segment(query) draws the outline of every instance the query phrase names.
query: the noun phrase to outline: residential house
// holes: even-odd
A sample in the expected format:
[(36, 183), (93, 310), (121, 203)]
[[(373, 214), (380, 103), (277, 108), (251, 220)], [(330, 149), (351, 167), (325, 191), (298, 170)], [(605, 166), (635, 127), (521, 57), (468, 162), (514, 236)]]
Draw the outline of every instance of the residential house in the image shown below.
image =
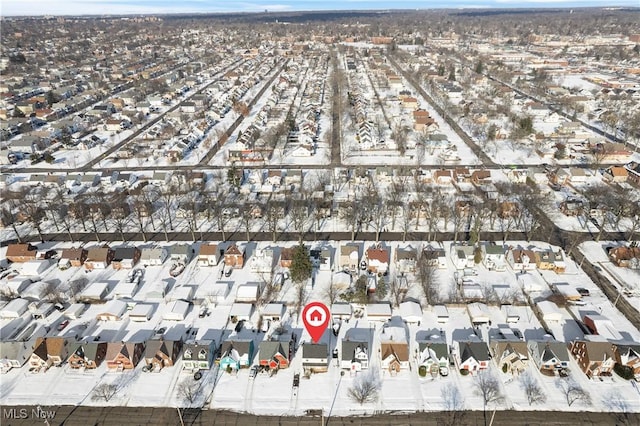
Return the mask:
[(447, 264), (446, 253), (443, 248), (435, 248), (429, 245), (423, 248), (422, 254), (422, 258), (426, 260), (427, 264), (442, 269), (447, 268)]
[(396, 270), (398, 274), (402, 274), (413, 273), (416, 271), (417, 259), (417, 251), (410, 245), (406, 247), (398, 247), (395, 252), (395, 256)]
[(114, 253), (115, 252), (106, 245), (102, 247), (95, 247), (88, 249), (87, 257), (84, 263), (85, 269), (89, 270), (100, 269), (105, 269), (109, 266), (113, 259)]
[(86, 369), (94, 369), (100, 366), (106, 357), (107, 349), (107, 342), (75, 342), (70, 347), (70, 354), (68, 361), (70, 368), (75, 369), (85, 368)]
[(302, 346), (302, 367), (306, 374), (307, 372), (314, 373), (320, 373), (327, 372), (329, 363), (328, 356), (328, 345), (325, 343), (317, 343), (305, 342)]
[(21, 263), (36, 259), (37, 247), (31, 244), (27, 243), (20, 243), (18, 244), (10, 244), (8, 245), (5, 257), (8, 260), (15, 263)]
[(182, 348), (182, 342), (180, 339), (176, 340), (165, 340), (163, 337), (150, 339), (146, 343), (144, 357), (146, 366), (149, 371), (157, 372), (161, 370), (165, 367), (172, 367), (178, 359), (178, 357)]
[(625, 167), (621, 166), (611, 166), (604, 170), (603, 175), (603, 179), (609, 182), (619, 183), (626, 182), (629, 176), (629, 172)]
[(367, 270), (373, 273), (382, 274), (386, 274), (388, 271), (390, 259), (390, 254), (389, 249), (383, 247), (378, 245), (365, 251), (365, 255), (363, 261), (366, 262)]
[(535, 253), (531, 250), (518, 248), (514, 248), (510, 247), (506, 253), (506, 261), (514, 271), (518, 272), (525, 271), (537, 270), (536, 257)]
[(492, 357), (496, 363), (497, 366), (504, 372), (514, 374), (520, 374), (525, 370), (528, 364), (528, 354), (527, 343), (521, 340), (493, 339), (490, 342), (489, 346)]
[(489, 170), (474, 170), (471, 175), (471, 181), (474, 185), (479, 186), (481, 186), (486, 185), (491, 183), (491, 171)]
[(582, 215), (585, 208), (584, 203), (582, 200), (574, 198), (568, 198), (560, 203), (559, 206), (560, 210), (564, 215), (572, 217)]
[(349, 370), (353, 373), (368, 369), (371, 354), (372, 344), (372, 331), (368, 328), (357, 327), (357, 326), (347, 330), (341, 344), (340, 368)]
[(107, 369), (112, 370), (121, 371), (134, 369), (140, 361), (143, 355), (145, 348), (145, 343), (141, 342), (136, 343), (132, 342), (111, 342), (107, 344), (107, 350), (105, 358), (107, 362)]
[(75, 267), (83, 266), (89, 252), (83, 248), (71, 248), (62, 250), (58, 265), (67, 265)]
[(251, 259), (250, 266), (251, 271), (257, 273), (271, 273), (273, 269), (274, 263), (274, 250), (271, 248), (265, 248), (263, 249), (256, 249)]
[(47, 332), (44, 326), (33, 323), (25, 328), (12, 334), (11, 336), (5, 336), (3, 332), (3, 338), (0, 342), (0, 373), (5, 373), (14, 368), (21, 368), (30, 358), (36, 346), (38, 339), (44, 336)]
[(568, 368), (569, 362), (569, 354), (567, 349), (567, 345), (563, 342), (542, 340), (528, 340), (527, 345), (530, 356), (530, 358), (539, 370), (544, 374), (549, 374), (553, 375), (557, 371)]
[(207, 339), (203, 340), (189, 340), (185, 342), (183, 346), (182, 361), (183, 369), (190, 370), (209, 370), (213, 365), (217, 350), (215, 341), (211, 339)]
[(458, 347), (459, 361), (458, 365), (460, 370), (467, 370), (470, 372), (475, 372), (489, 368), (490, 356), (489, 351), (486, 343), (477, 341), (458, 341)]
[(633, 373), (637, 378), (640, 374), (640, 344), (635, 342), (620, 344), (615, 344), (614, 348), (614, 352), (616, 363), (626, 366), (632, 369)]
[(421, 331), (417, 333), (416, 338), (418, 345), (418, 350), (416, 362), (419, 367), (424, 366), (432, 376), (437, 376), (444, 368), (447, 374), (450, 363), (449, 352), (449, 347), (443, 332), (436, 330), (432, 331)]
[(358, 270), (359, 256), (359, 247), (354, 244), (347, 244), (347, 245), (340, 246), (339, 269), (347, 269), (353, 271)]
[(218, 264), (220, 253), (216, 244), (204, 244), (200, 246), (200, 250), (198, 255), (197, 264), (199, 266), (207, 267), (210, 266), (215, 266)]
[(35, 348), (29, 362), (30, 366), (38, 368), (48, 368), (52, 366), (58, 366), (67, 360), (69, 353), (69, 346), (72, 341), (68, 338), (56, 336), (50, 337), (41, 337), (36, 340)]
[(113, 252), (113, 258), (111, 264), (114, 270), (126, 269), (131, 269), (137, 264), (140, 259), (141, 255), (141, 251), (136, 247), (118, 247)]
[(324, 247), (320, 249), (314, 249), (310, 250), (310, 256), (313, 266), (317, 268), (322, 271), (331, 271), (333, 268), (333, 257), (332, 248), (328, 247)]
[(452, 260), (456, 269), (472, 268), (475, 267), (475, 250), (473, 246), (463, 245), (452, 245), (451, 250), (451, 254)]
[(628, 181), (636, 185), (640, 185), (640, 162), (637, 162), (633, 161), (625, 165), (626, 170), (627, 168), (628, 174)]
[(556, 252), (550, 248), (548, 249), (535, 251), (536, 261), (536, 265), (538, 269), (543, 270), (552, 270), (558, 273), (564, 273), (566, 266), (564, 255), (564, 253), (561, 249)]
[(186, 264), (190, 261), (193, 251), (190, 244), (175, 244), (169, 248), (168, 252), (170, 260), (175, 263)]
[(391, 322), (384, 324), (380, 335), (381, 353), (381, 368), (388, 371), (393, 374), (400, 372), (400, 370), (409, 368), (409, 349), (408, 334), (406, 326), (399, 318), (394, 318)]
[(273, 335), (269, 340), (260, 341), (258, 352), (258, 362), (260, 366), (272, 370), (288, 368), (291, 358), (294, 344), (291, 333)]
[(220, 349), (221, 356), (219, 364), (222, 370), (238, 370), (241, 368), (246, 368), (250, 366), (254, 355), (254, 344), (252, 339), (241, 339), (231, 338), (224, 341)]
[(240, 248), (234, 243), (227, 248), (224, 254), (224, 261), (225, 265), (230, 266), (236, 269), (240, 269), (243, 268), (245, 259), (245, 254), (244, 250)]
[(624, 267), (632, 269), (640, 269), (640, 247), (632, 246), (627, 247), (625, 246), (618, 247), (613, 247), (608, 249), (607, 253), (609, 257), (613, 263), (620, 267)]
[(157, 266), (161, 265), (165, 262), (169, 255), (168, 250), (164, 247), (150, 247), (148, 248), (142, 248), (140, 256), (140, 262), (142, 266)]
[(488, 270), (497, 271), (506, 271), (506, 264), (505, 249), (502, 245), (490, 244), (486, 244), (482, 246), (484, 252), (482, 260), (485, 266)]
[(615, 346), (607, 341), (574, 340), (569, 345), (569, 350), (571, 354), (575, 359), (580, 368), (589, 378), (601, 376), (610, 376), (616, 361), (614, 347)]
[(282, 248), (280, 254), (280, 259), (279, 263), (281, 267), (288, 268), (291, 266), (294, 255), (295, 248)]

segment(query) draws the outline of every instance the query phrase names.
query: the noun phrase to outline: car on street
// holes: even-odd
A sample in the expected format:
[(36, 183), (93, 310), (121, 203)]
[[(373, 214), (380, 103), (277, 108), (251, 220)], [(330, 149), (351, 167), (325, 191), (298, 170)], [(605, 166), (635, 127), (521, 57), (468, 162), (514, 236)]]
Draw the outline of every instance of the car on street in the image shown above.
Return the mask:
[(69, 320), (65, 320), (58, 324), (57, 329), (59, 331), (61, 331), (68, 326), (69, 322)]
[(252, 366), (249, 372), (249, 378), (255, 378), (257, 374), (258, 370), (258, 366)]

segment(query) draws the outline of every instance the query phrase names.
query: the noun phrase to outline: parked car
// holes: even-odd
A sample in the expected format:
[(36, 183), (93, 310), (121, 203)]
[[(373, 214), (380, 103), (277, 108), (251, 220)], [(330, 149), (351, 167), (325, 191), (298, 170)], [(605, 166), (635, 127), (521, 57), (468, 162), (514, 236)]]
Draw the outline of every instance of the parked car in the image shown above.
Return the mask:
[(587, 289), (582, 287), (578, 287), (577, 289), (576, 287), (577, 292), (582, 296), (590, 296), (590, 291)]
[(65, 320), (58, 324), (57, 329), (59, 331), (61, 331), (68, 326), (69, 322), (69, 320)]

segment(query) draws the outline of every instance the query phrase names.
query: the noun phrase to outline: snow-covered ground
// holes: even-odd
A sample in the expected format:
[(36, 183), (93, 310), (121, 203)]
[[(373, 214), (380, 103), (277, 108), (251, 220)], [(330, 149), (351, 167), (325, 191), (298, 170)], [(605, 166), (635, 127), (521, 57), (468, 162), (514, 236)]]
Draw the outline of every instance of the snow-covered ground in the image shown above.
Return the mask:
[[(442, 388), (454, 386), (461, 395), (464, 409), (482, 410), (482, 399), (477, 395), (474, 376), (461, 376), (454, 367), (447, 377), (419, 378), (415, 356), (417, 348), (416, 337), (420, 332), (443, 334), (449, 345), (478, 333), (483, 336), (491, 332), (491, 326), (473, 327), (465, 305), (449, 304), (449, 321), (440, 324), (432, 307), (425, 306), (420, 324), (408, 324), (407, 329), (410, 345), (410, 367), (394, 376), (382, 368), (378, 350), (383, 323), (372, 320), (366, 316), (343, 323), (337, 338), (328, 332), (322, 338), (332, 351), (344, 337), (351, 326), (369, 329), (373, 339), (370, 369), (378, 371), (381, 382), (380, 397), (377, 401), (361, 405), (349, 399), (348, 392), (357, 378), (348, 371), (342, 377), (340, 369), (332, 359), (327, 373), (316, 373), (307, 378), (302, 373), (301, 347), (298, 346), (289, 368), (271, 376), (261, 373), (251, 379), (247, 368), (231, 375), (214, 368), (204, 373), (196, 404), (266, 415), (303, 415), (309, 410), (322, 410), (325, 415), (357, 415), (385, 411), (441, 410), (446, 408), (441, 394)], [(67, 365), (52, 368), (45, 372), (31, 373), (27, 364), (2, 376), (0, 382), (0, 402), (4, 405), (31, 404), (61, 404), (143, 406), (183, 406), (187, 403), (178, 394), (179, 385), (192, 376), (182, 370), (182, 360), (156, 373), (143, 372), (143, 361), (132, 371), (122, 373), (108, 372), (105, 363), (94, 371), (74, 371)], [(572, 359), (570, 367), (571, 375), (591, 396), (592, 405), (568, 406), (557, 384), (559, 379), (543, 376), (530, 363), (527, 369), (539, 383), (547, 397), (547, 403), (529, 405), (518, 376), (504, 374), (492, 364), (492, 373), (499, 379), (504, 401), (489, 408), (524, 410), (564, 410), (611, 411), (610, 400), (623, 400), (628, 412), (640, 412), (640, 400), (631, 384), (616, 376), (589, 381)], [(252, 243), (247, 246), (247, 260), (243, 269), (234, 270), (228, 280), (234, 284), (224, 301), (210, 307), (211, 316), (199, 318), (197, 306), (190, 309), (184, 322), (165, 321), (161, 318), (167, 304), (161, 300), (149, 323), (118, 321), (99, 322), (83, 332), (92, 335), (111, 336), (111, 340), (127, 340), (133, 336), (151, 336), (157, 328), (167, 328), (166, 335), (183, 333), (188, 328), (195, 330), (197, 339), (213, 331), (219, 336), (229, 336), (228, 313), (239, 285), (263, 279), (249, 267), (258, 248), (291, 246), (296, 243)], [(640, 341), (640, 333), (613, 306), (577, 266), (570, 259), (565, 274), (540, 270), (539, 280), (550, 287), (530, 297), (537, 300), (551, 294), (551, 285), (561, 282), (590, 289), (591, 295), (584, 298), (586, 305), (563, 308), (564, 320), (545, 330), (529, 306), (518, 306), (519, 320), (509, 326), (521, 331), (525, 339), (541, 339), (550, 331), (561, 341), (584, 336), (575, 320), (588, 311), (596, 311), (612, 319), (620, 333), (630, 340)], [(166, 300), (170, 300), (177, 289), (186, 285), (200, 286), (219, 279), (221, 267), (200, 267), (193, 260), (181, 275), (173, 279), (168, 274), (171, 262), (167, 261), (164, 265), (146, 267), (143, 284), (133, 300), (143, 300), (148, 286), (159, 281), (172, 282)], [(67, 281), (85, 277), (90, 282), (106, 281), (115, 284), (126, 278), (128, 272), (111, 270), (86, 272), (81, 268), (72, 268), (62, 271), (53, 266), (42, 273), (41, 279)], [(494, 272), (479, 264), (471, 278), (482, 284), (510, 286), (522, 296), (515, 271)], [(317, 271), (315, 285), (306, 287), (308, 301), (325, 299), (334, 271)], [(443, 243), (450, 267), (438, 270), (437, 277), (443, 299), (449, 293), (454, 277), (449, 243)], [(281, 321), (297, 335), (301, 344), (311, 339), (290, 307)], [(102, 305), (91, 305), (81, 318), (72, 321), (60, 335), (69, 335), (100, 312)], [(117, 385), (118, 393), (108, 401), (94, 399), (94, 388), (104, 383)], [(596, 263), (610, 270), (597, 250), (602, 244), (588, 243), (582, 247)], [(295, 288), (288, 280), (274, 299), (289, 303), (295, 298)], [(250, 328), (258, 322), (259, 307), (243, 332), (258, 343), (265, 335)], [(494, 327), (507, 321), (500, 307), (490, 307), (487, 312)], [(409, 274), (411, 286), (407, 296), (420, 300), (422, 295), (415, 278)], [(546, 248), (547, 244), (509, 241), (507, 245)], [(421, 247), (421, 242), (390, 243), (388, 247), (406, 246)], [(57, 312), (40, 322), (56, 324), (61, 316)], [(293, 387), (293, 374), (301, 374), (299, 389)], [(72, 244), (48, 244), (48, 248), (61, 249)], [(340, 242), (325, 242), (336, 249)], [(396, 274), (392, 265), (391, 278)]]

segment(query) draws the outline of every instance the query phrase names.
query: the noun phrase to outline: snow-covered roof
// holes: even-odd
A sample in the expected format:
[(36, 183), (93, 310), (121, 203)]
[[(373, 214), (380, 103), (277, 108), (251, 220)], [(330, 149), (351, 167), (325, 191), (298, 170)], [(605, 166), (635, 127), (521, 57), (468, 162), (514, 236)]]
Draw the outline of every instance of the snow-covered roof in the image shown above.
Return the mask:
[(247, 317), (251, 315), (254, 309), (254, 305), (250, 303), (234, 303), (231, 307), (229, 314), (229, 316), (243, 317)]
[(416, 323), (422, 320), (422, 310), (420, 304), (414, 301), (405, 301), (400, 304), (399, 308), (402, 319), (408, 323)]

